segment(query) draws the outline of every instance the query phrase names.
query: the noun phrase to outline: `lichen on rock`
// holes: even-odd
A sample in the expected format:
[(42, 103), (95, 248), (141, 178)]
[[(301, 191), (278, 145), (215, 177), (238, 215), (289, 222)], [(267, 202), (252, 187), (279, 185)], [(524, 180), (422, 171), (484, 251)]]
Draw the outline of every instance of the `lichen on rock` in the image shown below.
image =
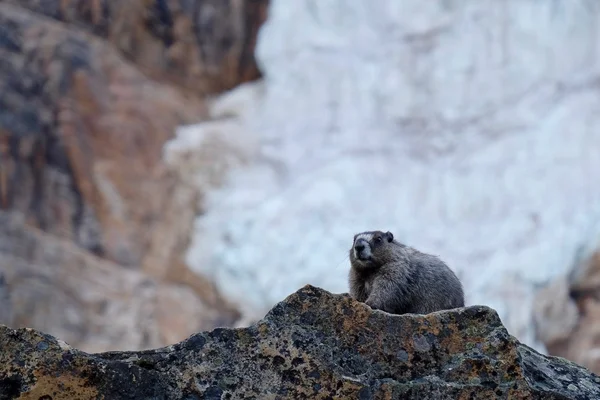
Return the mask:
[(21, 398), (84, 399), (94, 398), (127, 399), (168, 398), (205, 399), (327, 399), (335, 398), (386, 399), (600, 399), (600, 378), (582, 367), (561, 358), (544, 356), (510, 336), (495, 311), (485, 306), (474, 306), (422, 315), (393, 315), (373, 310), (343, 294), (335, 294), (307, 285), (272, 308), (263, 319), (250, 327), (234, 329), (221, 328), (195, 334), (175, 345), (154, 350), (90, 354), (74, 349), (52, 337), (31, 329), (11, 329), (0, 326), (0, 391), (5, 399)]

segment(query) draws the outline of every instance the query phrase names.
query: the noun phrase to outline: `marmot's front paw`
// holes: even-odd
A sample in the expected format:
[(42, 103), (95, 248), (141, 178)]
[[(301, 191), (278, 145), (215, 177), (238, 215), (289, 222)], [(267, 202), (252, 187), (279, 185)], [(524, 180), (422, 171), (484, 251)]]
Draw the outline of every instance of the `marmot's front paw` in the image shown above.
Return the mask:
[(366, 300), (365, 303), (367, 305), (371, 308), (374, 309), (381, 309), (381, 306), (376, 303), (378, 302), (371, 300)]

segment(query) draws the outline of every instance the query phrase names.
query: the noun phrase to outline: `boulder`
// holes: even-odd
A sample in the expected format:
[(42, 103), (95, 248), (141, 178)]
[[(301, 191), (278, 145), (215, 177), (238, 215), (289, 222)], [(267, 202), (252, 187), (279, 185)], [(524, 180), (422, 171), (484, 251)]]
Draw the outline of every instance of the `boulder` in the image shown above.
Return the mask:
[(494, 310), (484, 306), (474, 306), (422, 315), (393, 315), (373, 310), (343, 294), (333, 294), (307, 284), (270, 310), (265, 317), (250, 327), (235, 329), (221, 328), (194, 334), (182, 342), (166, 347), (140, 352), (125, 351), (90, 354), (78, 350), (61, 340), (35, 330), (0, 327), (0, 390), (3, 399), (87, 399), (100, 397), (114, 399), (180, 398), (185, 399), (316, 399), (344, 398), (373, 399), (589, 399), (600, 398), (600, 378), (582, 367), (561, 358), (545, 356), (521, 343), (508, 333)]

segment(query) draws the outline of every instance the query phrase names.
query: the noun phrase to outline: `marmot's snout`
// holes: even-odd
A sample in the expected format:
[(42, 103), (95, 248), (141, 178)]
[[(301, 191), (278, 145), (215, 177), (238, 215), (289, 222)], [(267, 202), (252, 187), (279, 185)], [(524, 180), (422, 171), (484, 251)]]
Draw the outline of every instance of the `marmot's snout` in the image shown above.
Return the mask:
[(369, 243), (364, 239), (362, 238), (358, 238), (355, 243), (354, 248), (355, 257), (359, 260), (366, 261), (370, 259), (371, 257), (371, 252)]

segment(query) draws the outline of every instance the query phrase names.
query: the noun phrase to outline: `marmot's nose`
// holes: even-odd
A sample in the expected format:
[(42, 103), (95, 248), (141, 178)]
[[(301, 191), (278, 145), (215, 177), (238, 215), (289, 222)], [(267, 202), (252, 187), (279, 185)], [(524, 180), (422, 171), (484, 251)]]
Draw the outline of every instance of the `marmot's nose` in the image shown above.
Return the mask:
[(355, 245), (355, 249), (357, 253), (358, 253), (362, 252), (365, 248), (365, 245), (361, 243), (358, 243)]

